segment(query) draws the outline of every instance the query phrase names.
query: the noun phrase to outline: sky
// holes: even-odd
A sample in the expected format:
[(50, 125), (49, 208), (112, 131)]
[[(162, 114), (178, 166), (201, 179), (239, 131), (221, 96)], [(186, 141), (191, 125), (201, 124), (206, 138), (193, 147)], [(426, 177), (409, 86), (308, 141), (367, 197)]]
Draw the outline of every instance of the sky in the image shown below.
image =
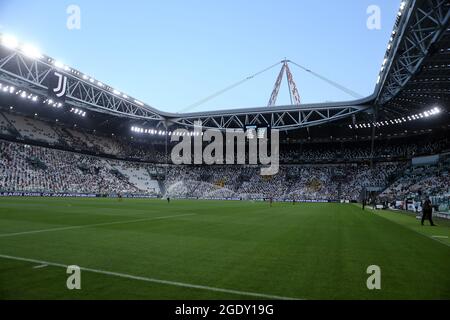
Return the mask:
[[(279, 71), (280, 65), (197, 107), (189, 107), (204, 98), (286, 58), (306, 67), (364, 96), (370, 95), (373, 91), (400, 3), (396, 0), (221, 0), (131, 0), (127, 1), (95, 0), (0, 0), (0, 33), (13, 35), (21, 41), (37, 46), (41, 52), (153, 107), (168, 112), (215, 110), (233, 108), (266, 106)], [(294, 66), (290, 66), (303, 104), (307, 103), (352, 100), (352, 97)], [(371, 14), (366, 11), (371, 4), (380, 7), (380, 29), (369, 29), (366, 23)], [(66, 11), (71, 4), (80, 8), (80, 29), (67, 29), (67, 20), (73, 16)], [(279, 93), (277, 105), (291, 104), (285, 79)]]

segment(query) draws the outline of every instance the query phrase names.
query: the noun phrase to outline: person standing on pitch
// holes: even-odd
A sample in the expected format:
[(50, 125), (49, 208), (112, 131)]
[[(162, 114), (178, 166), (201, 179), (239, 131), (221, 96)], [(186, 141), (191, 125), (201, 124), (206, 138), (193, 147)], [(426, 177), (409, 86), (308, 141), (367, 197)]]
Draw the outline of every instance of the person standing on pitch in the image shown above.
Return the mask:
[(431, 226), (435, 226), (435, 225), (432, 219), (432, 208), (431, 201), (428, 199), (426, 199), (423, 206), (422, 211), (422, 217), (421, 221), (422, 227), (424, 224), (424, 220), (427, 219), (429, 220)]

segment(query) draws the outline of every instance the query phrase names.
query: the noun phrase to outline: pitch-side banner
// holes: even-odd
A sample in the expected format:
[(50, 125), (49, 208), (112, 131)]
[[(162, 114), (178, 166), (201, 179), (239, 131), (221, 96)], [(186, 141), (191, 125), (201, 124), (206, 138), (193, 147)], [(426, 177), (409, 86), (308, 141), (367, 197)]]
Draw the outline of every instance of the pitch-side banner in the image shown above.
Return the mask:
[[(119, 196), (116, 194), (109, 194), (103, 195), (105, 194), (85, 193), (56, 193), (34, 192), (0, 192), (0, 197), (60, 197), (62, 198), (67, 197), (88, 198), (105, 197), (112, 198), (116, 198)], [(123, 194), (122, 197), (125, 198), (155, 198), (158, 196), (153, 195), (137, 194)]]

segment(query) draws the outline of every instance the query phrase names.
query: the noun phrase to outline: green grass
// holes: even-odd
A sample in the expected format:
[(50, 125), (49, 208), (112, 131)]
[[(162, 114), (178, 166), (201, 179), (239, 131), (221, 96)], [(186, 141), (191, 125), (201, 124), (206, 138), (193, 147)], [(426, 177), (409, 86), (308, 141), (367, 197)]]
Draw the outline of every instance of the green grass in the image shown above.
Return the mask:
[[(74, 264), (83, 267), (160, 280), (246, 292), (304, 299), (450, 299), (450, 244), (446, 238), (432, 239), (433, 235), (450, 236), (448, 223), (439, 222), (439, 227), (422, 226), (413, 216), (389, 212), (363, 211), (354, 204), (275, 204), (270, 208), (267, 203), (211, 201), (188, 201), (174, 200), (169, 204), (161, 200), (124, 199), (121, 203), (115, 199), (2, 198), (0, 202), (0, 254), (66, 265)], [(51, 265), (34, 269), (39, 263), (4, 258), (0, 258), (0, 299), (246, 299), (259, 298), (242, 294), (131, 279), (88, 271), (81, 271), (82, 290), (70, 290), (66, 288), (66, 268)], [(381, 267), (381, 290), (368, 290), (366, 286), (366, 267), (374, 264)], [(86, 227), (47, 230), (73, 226)]]

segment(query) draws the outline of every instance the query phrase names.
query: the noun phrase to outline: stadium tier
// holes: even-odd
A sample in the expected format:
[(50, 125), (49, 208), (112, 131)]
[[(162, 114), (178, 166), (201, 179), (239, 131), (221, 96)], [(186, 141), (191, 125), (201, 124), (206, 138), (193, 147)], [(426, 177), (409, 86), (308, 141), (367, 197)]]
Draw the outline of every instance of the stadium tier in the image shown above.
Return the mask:
[[(118, 194), (160, 197), (206, 199), (244, 199), (261, 200), (271, 198), (282, 201), (361, 201), (370, 192), (377, 195), (381, 202), (403, 201), (409, 198), (417, 199), (418, 194), (436, 197), (445, 196), (449, 191), (449, 162), (446, 156), (450, 151), (449, 138), (445, 135), (431, 135), (425, 132), (417, 137), (400, 137), (378, 141), (375, 149), (374, 162), (370, 165), (370, 149), (364, 141), (358, 143), (350, 142), (337, 144), (329, 142), (282, 143), (280, 155), (281, 168), (278, 174), (269, 177), (259, 175), (259, 165), (216, 165), (212, 166), (176, 165), (171, 164), (163, 142), (148, 144), (144, 141), (134, 141), (129, 137), (118, 138), (99, 133), (86, 132), (75, 127), (69, 129), (61, 125), (55, 126), (48, 122), (22, 116), (8, 112), (0, 113), (2, 124), (0, 191), (5, 192), (82, 193), (114, 196)], [(412, 163), (413, 159), (438, 154), (438, 161), (417, 166)]]

